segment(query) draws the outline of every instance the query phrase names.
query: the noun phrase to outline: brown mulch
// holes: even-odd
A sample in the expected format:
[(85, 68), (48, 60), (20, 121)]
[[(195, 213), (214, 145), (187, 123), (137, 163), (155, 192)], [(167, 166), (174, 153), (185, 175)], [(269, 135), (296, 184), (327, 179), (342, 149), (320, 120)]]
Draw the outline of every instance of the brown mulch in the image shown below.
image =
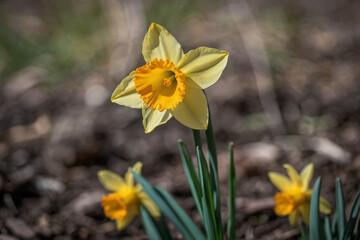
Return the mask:
[[(249, 3), (255, 23), (252, 18), (237, 18), (230, 14), (234, 1), (223, 3), (217, 2), (206, 12), (193, 13), (176, 26), (172, 31), (187, 51), (203, 45), (226, 50), (230, 52), (228, 65), (220, 80), (206, 91), (211, 108), (218, 145), (220, 182), (222, 191), (223, 219), (227, 218), (227, 173), (228, 161), (227, 144), (232, 140), (235, 144), (235, 158), (237, 177), (236, 239), (299, 239), (300, 230), (289, 225), (287, 219), (274, 215), (272, 198), (276, 191), (267, 178), (267, 172), (274, 171), (285, 173), (282, 164), (290, 163), (300, 170), (309, 162), (315, 162), (315, 177), (322, 176), (322, 194), (335, 206), (334, 191), (336, 177), (341, 177), (348, 209), (360, 186), (360, 67), (359, 43), (360, 37), (359, 4), (354, 1), (334, 0), (323, 4), (306, 1), (291, 2), (285, 1), (256, 1)], [(193, 154), (191, 132), (173, 119), (150, 134), (143, 134), (141, 111), (111, 104), (109, 98), (114, 88), (129, 71), (140, 65), (141, 56), (137, 55), (107, 67), (74, 77), (74, 81), (64, 81), (54, 87), (48, 85), (42, 71), (33, 66), (0, 80), (0, 112), (0, 240), (33, 239), (147, 239), (139, 217), (124, 231), (116, 232), (115, 225), (104, 216), (100, 204), (101, 197), (106, 193), (95, 176), (100, 169), (109, 169), (123, 175), (127, 168), (140, 160), (144, 165), (143, 174), (148, 181), (167, 190), (200, 226), (200, 221), (186, 181), (177, 147), (177, 140), (182, 139)], [(268, 79), (272, 80), (273, 86), (264, 90), (258, 87), (244, 35), (258, 30), (266, 47), (269, 72)], [(280, 110), (281, 125), (270, 125), (269, 117), (274, 111), (260, 100), (269, 91), (274, 92), (273, 102)], [(132, 50), (139, 54), (144, 28), (133, 36)], [(142, 9), (141, 5), (127, 0), (123, 6), (125, 10)], [(181, 239), (180, 234), (173, 230), (174, 238)], [(119, 47), (128, 44), (118, 40)], [(14, 11), (22, 5), (14, 5)], [(123, 66), (119, 73), (117, 66)], [(94, 100), (90, 96), (99, 96)]]

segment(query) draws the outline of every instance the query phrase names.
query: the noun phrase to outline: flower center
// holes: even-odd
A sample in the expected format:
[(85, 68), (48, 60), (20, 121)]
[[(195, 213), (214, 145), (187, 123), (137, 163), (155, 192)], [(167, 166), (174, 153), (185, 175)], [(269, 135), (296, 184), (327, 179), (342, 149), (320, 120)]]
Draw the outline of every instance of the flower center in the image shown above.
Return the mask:
[(306, 198), (306, 197), (303, 193), (299, 192), (295, 194), (291, 194), (286, 192), (281, 192), (276, 194), (274, 198), (275, 202), (275, 213), (280, 216), (284, 216), (288, 215), (292, 212), (299, 206), (305, 202)]
[(140, 202), (138, 197), (134, 188), (125, 188), (116, 193), (110, 194), (102, 198), (102, 202), (101, 203), (104, 209), (104, 212), (106, 216), (113, 220), (118, 220), (122, 221), (126, 217), (130, 210), (131, 211), (135, 211), (137, 214), (139, 210), (139, 206)]
[(135, 70), (135, 74), (134, 81), (136, 90), (140, 95), (144, 102), (152, 109), (156, 109), (160, 111), (160, 112), (169, 109), (174, 110), (179, 103), (183, 101), (183, 97), (185, 93), (185, 74), (175, 67), (174, 63), (168, 60), (159, 59), (156, 58), (146, 63), (147, 64)]

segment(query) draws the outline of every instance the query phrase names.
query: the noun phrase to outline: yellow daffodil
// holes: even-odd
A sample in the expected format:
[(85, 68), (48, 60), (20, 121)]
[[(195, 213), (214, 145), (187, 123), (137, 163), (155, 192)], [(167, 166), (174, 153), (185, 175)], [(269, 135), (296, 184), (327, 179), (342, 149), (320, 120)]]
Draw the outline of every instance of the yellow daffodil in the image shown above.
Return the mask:
[[(285, 163), (284, 167), (285, 167), (290, 178), (278, 173), (270, 172), (268, 175), (271, 181), (281, 192), (277, 193), (274, 198), (275, 202), (275, 206), (274, 210), (277, 215), (282, 216), (289, 216), (289, 221), (292, 226), (296, 225), (300, 216), (307, 225), (309, 224), (310, 210), (310, 206), (312, 191), (309, 187), (309, 183), (313, 175), (314, 168), (314, 164), (308, 164), (301, 172), (299, 176), (298, 172), (290, 165)], [(320, 196), (320, 201), (319, 205), (320, 211), (325, 214), (329, 214), (331, 212), (331, 208), (330, 204), (327, 200)]]
[(156, 205), (143, 190), (141, 184), (134, 185), (134, 177), (130, 170), (133, 170), (140, 175), (141, 173), (142, 163), (138, 162), (131, 169), (130, 167), (125, 175), (125, 179), (113, 172), (106, 170), (98, 171), (98, 177), (103, 186), (108, 190), (114, 192), (103, 197), (101, 202), (105, 215), (109, 218), (116, 221), (117, 229), (120, 230), (126, 227), (133, 219), (137, 215), (139, 215), (140, 205), (143, 205), (153, 217), (160, 217), (160, 211)]
[(194, 129), (206, 129), (208, 125), (208, 109), (207, 100), (203, 90), (212, 85), (218, 80), (224, 69), (227, 63), (228, 56), (228, 52), (206, 47), (200, 47), (185, 54), (176, 39), (163, 27), (155, 23), (152, 23), (143, 41), (142, 53), (146, 62), (144, 66), (138, 68), (123, 79), (113, 93), (111, 98), (112, 102), (129, 107), (142, 109), (143, 123), (146, 133), (150, 132), (156, 127), (167, 122), (172, 116), (185, 126)]

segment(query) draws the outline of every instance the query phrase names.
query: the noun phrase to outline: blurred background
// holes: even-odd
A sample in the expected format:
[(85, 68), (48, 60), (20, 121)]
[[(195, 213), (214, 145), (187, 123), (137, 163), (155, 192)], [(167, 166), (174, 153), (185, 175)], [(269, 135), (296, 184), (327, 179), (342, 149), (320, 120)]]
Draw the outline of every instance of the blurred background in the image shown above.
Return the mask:
[[(0, 5), (0, 239), (12, 240), (19, 239), (147, 239), (140, 220), (136, 219), (125, 231), (117, 232), (114, 223), (104, 217), (100, 204), (101, 197), (106, 193), (97, 180), (96, 173), (102, 169), (109, 169), (123, 175), (128, 167), (141, 160), (144, 165), (143, 174), (151, 183), (163, 187), (173, 195), (195, 221), (200, 222), (186, 181), (177, 147), (177, 139), (183, 139), (193, 153), (191, 131), (173, 119), (150, 134), (144, 134), (141, 111), (112, 104), (110, 98), (112, 91), (129, 72), (145, 63), (141, 54), (142, 40), (150, 23), (155, 22), (167, 28), (181, 44), (185, 52), (200, 46), (213, 47), (230, 52), (228, 64), (220, 80), (206, 91), (209, 101), (218, 143), (220, 179), (223, 193), (223, 217), (227, 217), (227, 168), (228, 162), (227, 143), (234, 141), (238, 184), (237, 211), (237, 239), (298, 239), (300, 229), (290, 227), (286, 218), (278, 218), (273, 212), (273, 197), (276, 191), (267, 178), (267, 171), (285, 172), (281, 164), (290, 163), (300, 170), (311, 161), (315, 163), (315, 177), (323, 176), (322, 194), (334, 205), (335, 176), (340, 176), (344, 184), (345, 200), (349, 206), (360, 186), (360, 14), (360, 2), (352, 0), (303, 1), (185, 0), (95, 0), (63, 1), (4, 0)], [(181, 239), (175, 230), (174, 238)]]

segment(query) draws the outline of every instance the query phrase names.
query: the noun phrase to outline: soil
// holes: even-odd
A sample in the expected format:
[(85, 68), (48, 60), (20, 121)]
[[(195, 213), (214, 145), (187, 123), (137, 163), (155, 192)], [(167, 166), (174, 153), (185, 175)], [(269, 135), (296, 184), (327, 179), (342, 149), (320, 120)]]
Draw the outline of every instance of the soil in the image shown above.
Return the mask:
[[(207, 46), (230, 51), (228, 64), (218, 83), (205, 90), (209, 101), (217, 142), (223, 220), (228, 216), (227, 210), (228, 142), (234, 142), (237, 180), (236, 219), (236, 239), (299, 239), (300, 228), (290, 226), (286, 217), (277, 217), (273, 211), (273, 198), (276, 190), (267, 177), (269, 170), (286, 174), (282, 164), (290, 163), (299, 171), (311, 161), (315, 164), (314, 179), (322, 177), (321, 194), (335, 207), (335, 178), (341, 177), (348, 211), (360, 185), (360, 47), (360, 4), (355, 1), (252, 1), (248, 3), (239, 1), (213, 2), (204, 11), (198, 10), (178, 20), (170, 30), (187, 51), (200, 46)], [(112, 33), (105, 60), (95, 68), (77, 72), (67, 79), (63, 77), (56, 83), (49, 84), (48, 70), (31, 64), (9, 75), (2, 75), (0, 104), (0, 240), (33, 239), (147, 239), (141, 221), (138, 217), (123, 231), (116, 231), (115, 224), (104, 216), (100, 203), (101, 197), (107, 193), (97, 179), (97, 171), (108, 169), (123, 175), (128, 167), (139, 161), (143, 162), (143, 176), (151, 183), (167, 190), (200, 227), (200, 221), (186, 180), (177, 146), (178, 139), (182, 139), (194, 157), (192, 132), (173, 119), (146, 135), (143, 130), (141, 111), (114, 104), (109, 100), (113, 90), (128, 73), (144, 63), (141, 54), (141, 42), (148, 24), (143, 12), (146, 7), (142, 1), (125, 1), (121, 3), (110, 1), (101, 5), (107, 16)], [(34, 3), (34, 7), (27, 11), (18, 0), (15, 5), (5, 1), (12, 9), (7, 13), (9, 25), (17, 27), (14, 12), (19, 11), (20, 16), (37, 16), (45, 10)], [(24, 18), (19, 29), (25, 31), (33, 23), (43, 31), (36, 22), (29, 22)], [(174, 227), (170, 224), (175, 239), (183, 239)], [(0, 54), (0, 71), (3, 62)]]

